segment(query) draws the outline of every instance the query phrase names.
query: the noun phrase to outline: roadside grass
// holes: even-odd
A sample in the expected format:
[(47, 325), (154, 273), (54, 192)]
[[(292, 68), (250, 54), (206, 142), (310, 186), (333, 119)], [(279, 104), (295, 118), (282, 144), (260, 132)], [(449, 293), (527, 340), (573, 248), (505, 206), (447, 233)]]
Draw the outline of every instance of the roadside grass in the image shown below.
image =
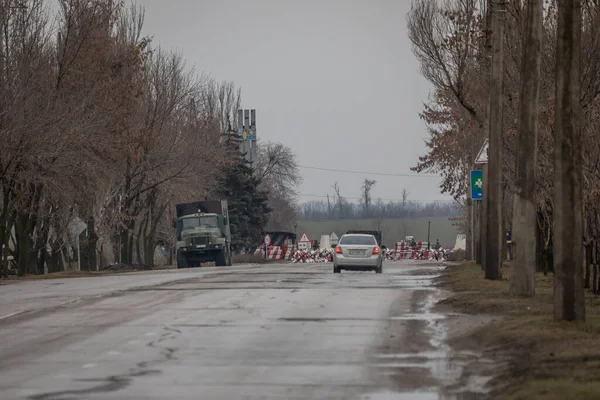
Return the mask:
[(493, 314), (503, 318), (480, 329), (468, 337), (457, 340), (458, 346), (480, 346), (484, 349), (494, 349), (493, 353), (507, 355), (510, 360), (504, 370), (500, 370), (498, 376), (491, 381), (491, 397), (516, 400), (600, 399), (600, 297), (586, 292), (586, 323), (571, 323), (553, 320), (552, 311), (552, 275), (536, 274), (536, 296), (532, 298), (514, 297), (510, 295), (508, 278), (511, 266), (504, 266), (502, 273), (503, 279), (498, 281), (484, 280), (481, 268), (473, 263), (448, 266), (447, 274), (441, 283), (441, 287), (447, 287), (453, 291), (453, 295), (440, 303), (467, 314)]

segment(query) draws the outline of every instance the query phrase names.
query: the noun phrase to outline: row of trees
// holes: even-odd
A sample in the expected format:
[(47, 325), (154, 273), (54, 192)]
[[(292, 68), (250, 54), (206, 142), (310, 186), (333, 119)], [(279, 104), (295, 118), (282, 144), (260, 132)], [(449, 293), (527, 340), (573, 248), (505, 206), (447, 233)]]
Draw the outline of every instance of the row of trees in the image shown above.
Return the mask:
[[(421, 115), (429, 130), (428, 152), (420, 158), (414, 170), (440, 173), (443, 177), (442, 190), (464, 203), (467, 196), (467, 178), (477, 152), (490, 131), (490, 116), (499, 121), (503, 146), (502, 180), (503, 224), (515, 228), (514, 235), (518, 236), (516, 269), (525, 271), (512, 277), (522, 281), (511, 284), (515, 293), (532, 295), (535, 263), (535, 238), (548, 254), (559, 250), (554, 263), (560, 269), (555, 280), (555, 317), (569, 319), (583, 319), (582, 236), (596, 249), (600, 234), (599, 202), (600, 198), (600, 137), (597, 133), (600, 122), (600, 58), (597, 53), (600, 48), (600, 2), (593, 0), (519, 0), (503, 1), (497, 15), (505, 33), (495, 48), (503, 47), (502, 52), (491, 52), (492, 6), (500, 6), (495, 0), (414, 0), (408, 19), (409, 35), (423, 74), (434, 87), (433, 95)], [(492, 58), (504, 66), (493, 82), (502, 82), (498, 107), (490, 109), (490, 74)], [(524, 234), (511, 222), (530, 217), (520, 227), (537, 228), (538, 235)], [(490, 114), (488, 110), (500, 110), (500, 114)], [(598, 286), (594, 275), (593, 287), (597, 292)], [(583, 214), (586, 228), (580, 223)]]
[(337, 182), (333, 184), (334, 193), (332, 197), (327, 196), (327, 200), (315, 200), (306, 202), (300, 205), (298, 213), (298, 219), (305, 220), (348, 219), (375, 218), (405, 218), (428, 217), (453, 217), (460, 214), (460, 205), (454, 202), (438, 201), (426, 202), (409, 200), (409, 193), (406, 189), (402, 189), (402, 199), (397, 201), (389, 201), (385, 202), (381, 199), (372, 199), (371, 190), (377, 181), (365, 179), (361, 187), (362, 196), (352, 201), (342, 195), (340, 186)]
[[(64, 270), (72, 259), (74, 238), (72, 229), (75, 216), (86, 222), (87, 228), (83, 235), (82, 264), (92, 269), (117, 262), (153, 265), (155, 244), (171, 245), (175, 242), (172, 221), (175, 203), (207, 198), (231, 197), (232, 214), (248, 220), (234, 232), (237, 246), (258, 238), (265, 224), (293, 225), (295, 204), (292, 197), (281, 190), (293, 187), (300, 182), (285, 175), (296, 168), (293, 154), (281, 144), (264, 143), (259, 146), (260, 164), (256, 171), (249, 170), (235, 141), (225, 134), (237, 125), (236, 114), (241, 102), (240, 91), (230, 82), (218, 82), (187, 67), (181, 56), (151, 46), (150, 40), (141, 35), (145, 11), (136, 5), (126, 8), (121, 2), (110, 0), (60, 0), (59, 20), (54, 22), (45, 0), (0, 0), (0, 191), (0, 238), (3, 274), (7, 274), (8, 256), (14, 256), (20, 274)], [(240, 204), (242, 195), (252, 206)], [(247, 189), (236, 191), (237, 184)], [(231, 178), (239, 173), (238, 182)]]

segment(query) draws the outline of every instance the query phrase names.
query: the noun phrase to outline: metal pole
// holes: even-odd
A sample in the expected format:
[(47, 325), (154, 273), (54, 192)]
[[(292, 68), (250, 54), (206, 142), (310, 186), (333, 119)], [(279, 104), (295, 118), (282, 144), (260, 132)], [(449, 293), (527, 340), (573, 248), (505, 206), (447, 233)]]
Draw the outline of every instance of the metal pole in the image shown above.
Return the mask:
[(476, 253), (475, 248), (476, 248), (475, 233), (475, 207), (476, 202), (472, 200), (470, 208), (470, 238), (471, 242), (470, 253), (470, 259), (472, 260), (476, 260), (475, 253)]

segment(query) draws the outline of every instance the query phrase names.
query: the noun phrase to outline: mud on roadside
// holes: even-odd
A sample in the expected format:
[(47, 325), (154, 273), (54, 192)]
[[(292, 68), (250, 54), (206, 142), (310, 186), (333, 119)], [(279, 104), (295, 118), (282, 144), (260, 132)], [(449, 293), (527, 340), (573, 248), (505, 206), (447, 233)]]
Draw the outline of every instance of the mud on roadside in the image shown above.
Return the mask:
[[(405, 303), (399, 299), (390, 306), (388, 320), (382, 335), (382, 341), (375, 349), (372, 364), (376, 366), (376, 373), (385, 376), (388, 389), (393, 392), (418, 395), (424, 398), (469, 400), (486, 399), (490, 396), (486, 385), (498, 371), (499, 355), (487, 351), (476, 341), (469, 340), (478, 330), (495, 321), (495, 317), (463, 314), (458, 313), (450, 307), (438, 306), (439, 302), (451, 297), (451, 293), (435, 286), (437, 280), (444, 276), (440, 268), (434, 269), (424, 266), (413, 274), (432, 276), (429, 282), (422, 287), (413, 288), (410, 308), (406, 309)], [(402, 340), (394, 334), (402, 331)]]
[[(534, 298), (520, 298), (509, 295), (508, 278), (496, 281), (485, 280), (480, 267), (472, 263), (451, 264), (438, 280), (438, 288), (451, 290), (452, 294), (438, 303), (436, 310), (447, 313), (460, 312), (472, 323), (461, 323), (460, 319), (449, 319), (449, 343), (456, 351), (474, 350), (483, 357), (490, 359), (493, 377), (488, 383), (488, 399), (525, 399), (529, 400), (588, 399), (600, 399), (600, 297), (586, 292), (586, 322), (579, 324), (552, 321), (553, 297), (552, 276), (536, 275), (536, 294)], [(479, 372), (486, 363), (476, 362), (468, 370)], [(510, 265), (504, 265), (502, 277), (508, 277)]]

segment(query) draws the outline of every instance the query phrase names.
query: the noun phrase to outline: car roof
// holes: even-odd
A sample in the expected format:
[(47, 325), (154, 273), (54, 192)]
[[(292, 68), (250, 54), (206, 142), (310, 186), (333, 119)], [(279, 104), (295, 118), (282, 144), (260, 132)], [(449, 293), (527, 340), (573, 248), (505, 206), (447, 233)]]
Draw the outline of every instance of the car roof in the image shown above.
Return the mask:
[(374, 235), (370, 234), (363, 234), (354, 233), (350, 234), (345, 234), (341, 236), (363, 236), (374, 237)]

